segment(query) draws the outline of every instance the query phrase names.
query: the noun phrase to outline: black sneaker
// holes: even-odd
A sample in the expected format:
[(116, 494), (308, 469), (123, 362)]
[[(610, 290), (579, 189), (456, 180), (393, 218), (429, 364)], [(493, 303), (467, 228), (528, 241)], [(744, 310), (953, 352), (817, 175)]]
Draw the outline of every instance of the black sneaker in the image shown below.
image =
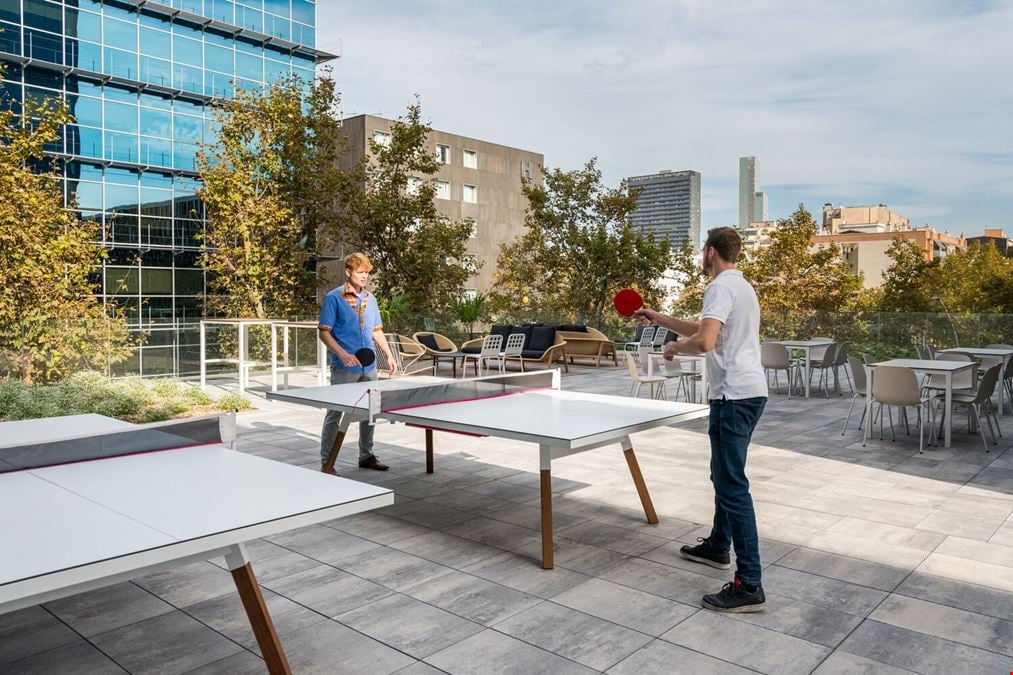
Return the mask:
[(750, 592), (741, 580), (737, 578), (732, 582), (725, 584), (719, 593), (706, 595), (702, 599), (702, 606), (706, 609), (719, 612), (732, 613), (744, 613), (762, 611), (765, 604), (765, 597), (762, 587), (757, 586)]
[(730, 569), (730, 557), (728, 551), (721, 551), (716, 549), (711, 546), (708, 538), (698, 538), (697, 541), (700, 542), (697, 546), (691, 546), (685, 545), (681, 547), (680, 552), (684, 558), (710, 566), (719, 569)]

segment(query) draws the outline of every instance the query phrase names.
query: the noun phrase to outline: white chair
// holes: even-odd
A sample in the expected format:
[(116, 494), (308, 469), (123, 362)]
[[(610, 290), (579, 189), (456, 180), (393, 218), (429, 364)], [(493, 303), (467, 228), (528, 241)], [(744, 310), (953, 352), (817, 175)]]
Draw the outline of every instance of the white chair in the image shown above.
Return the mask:
[[(882, 407), (887, 405), (887, 414), (890, 420), (892, 438), (896, 441), (892, 415), (892, 407), (900, 407), (906, 411), (907, 407), (917, 408), (918, 417), (917, 421), (919, 432), (919, 453), (923, 452), (924, 444), (924, 419), (923, 410), (928, 404), (930, 416), (934, 412), (931, 403), (934, 397), (921, 395), (918, 381), (914, 371), (904, 367), (878, 366), (874, 376), (872, 390), (872, 401), (880, 404), (880, 439), (882, 440), (884, 423), (882, 417)], [(930, 438), (934, 422), (929, 422)], [(905, 414), (904, 419), (907, 425), (907, 418)]]
[[(853, 375), (853, 391), (854, 393), (848, 415), (845, 421), (842, 431), (842, 436), (844, 436), (853, 411), (854, 405), (859, 398), (865, 399), (868, 395), (867, 386), (867, 378), (864, 364), (856, 358), (848, 356), (846, 362), (850, 365)], [(863, 404), (862, 413), (858, 427), (861, 431), (865, 416), (865, 407)]]
[(791, 395), (791, 389), (796, 368), (796, 364), (791, 358), (787, 348), (781, 343), (768, 342), (761, 344), (761, 364), (769, 381), (769, 372), (774, 371), (774, 379), (775, 391), (779, 391), (778, 376), (778, 371), (785, 370), (788, 382), (788, 400)]
[[(416, 363), (425, 353), (421, 345), (403, 336), (395, 334), (384, 334), (384, 338), (389, 346), (394, 362), (397, 367), (397, 373), (402, 376), (415, 375), (422, 373), (435, 374), (435, 366)], [(386, 373), (390, 378), (391, 365), (382, 349), (377, 348), (375, 352), (377, 360), (377, 368), (379, 372)]]
[(645, 376), (640, 373), (635, 357), (631, 352), (625, 352), (628, 367), (632, 380), (630, 396), (639, 397), (639, 393), (642, 385), (647, 383), (651, 398), (660, 398), (667, 399), (666, 376), (657, 375)]
[(657, 351), (661, 350), (664, 346), (668, 334), (668, 330), (662, 327), (657, 327), (651, 344), (652, 350)]
[(636, 345), (635, 351), (638, 359), (642, 354), (651, 352), (655, 335), (658, 330), (665, 330), (654, 326), (646, 326), (641, 334), (640, 340)]
[(525, 372), (524, 359), (522, 354), (526, 337), (523, 333), (511, 333), (507, 339), (503, 354), (504, 361), (511, 360), (515, 360), (520, 362), (522, 372)]
[(476, 376), (482, 376), (483, 365), (487, 366), (492, 362), (496, 362), (500, 373), (505, 373), (504, 360), (502, 355), (503, 339), (502, 335), (488, 335), (484, 337), (482, 347), (480, 353), (467, 353), (463, 358), (463, 371), (466, 375), (468, 361), (474, 361)]
[(621, 342), (620, 344), (625, 352), (630, 349), (637, 350), (645, 345), (650, 346), (654, 337), (656, 328), (655, 326), (644, 326), (639, 328), (639, 338), (631, 341)]
[(690, 385), (701, 378), (700, 374), (693, 370), (683, 370), (681, 360), (676, 356), (672, 361), (662, 361), (661, 374), (665, 377), (671, 379), (678, 379), (674, 400), (678, 401), (680, 388), (685, 391), (685, 397), (687, 402), (694, 402), (691, 395)]

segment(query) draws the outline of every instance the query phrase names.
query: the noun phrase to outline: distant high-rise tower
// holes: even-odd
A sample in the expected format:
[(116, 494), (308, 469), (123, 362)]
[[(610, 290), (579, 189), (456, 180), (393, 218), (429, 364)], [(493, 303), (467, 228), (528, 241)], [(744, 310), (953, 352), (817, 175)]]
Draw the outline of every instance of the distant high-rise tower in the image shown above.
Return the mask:
[(754, 157), (739, 157), (739, 228), (744, 229), (749, 227), (750, 222), (761, 222), (768, 220), (768, 206), (767, 197), (759, 188), (759, 161)]
[(637, 206), (631, 216), (634, 227), (643, 232), (655, 234), (656, 239), (667, 236), (672, 248), (679, 248), (688, 240), (692, 246), (697, 246), (700, 238), (700, 173), (695, 171), (677, 171), (666, 170), (655, 174), (632, 177), (628, 178), (628, 190), (640, 190), (637, 199)]

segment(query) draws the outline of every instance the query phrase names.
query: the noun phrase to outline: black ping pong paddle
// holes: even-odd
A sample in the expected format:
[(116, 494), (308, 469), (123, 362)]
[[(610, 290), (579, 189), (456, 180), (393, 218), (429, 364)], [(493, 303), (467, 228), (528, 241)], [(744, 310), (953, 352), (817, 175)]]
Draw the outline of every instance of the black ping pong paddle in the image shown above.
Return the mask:
[(631, 317), (638, 310), (644, 306), (643, 300), (639, 293), (629, 287), (618, 292), (614, 298), (614, 305), (616, 309), (622, 316)]
[(357, 350), (354, 354), (362, 367), (367, 367), (373, 364), (376, 358), (375, 352), (371, 348), (364, 347)]

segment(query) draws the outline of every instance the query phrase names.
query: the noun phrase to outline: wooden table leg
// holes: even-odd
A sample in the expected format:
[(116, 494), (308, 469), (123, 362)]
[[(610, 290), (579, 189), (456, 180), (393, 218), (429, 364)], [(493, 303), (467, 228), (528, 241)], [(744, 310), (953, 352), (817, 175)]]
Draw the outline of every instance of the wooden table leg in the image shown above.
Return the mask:
[(430, 474), (434, 473), (434, 433), (432, 429), (425, 429), (426, 455), (426, 473)]
[(339, 430), (327, 458), (322, 467), (321, 471), (329, 474), (333, 472), (336, 461), (347, 431), (347, 425), (343, 429), (339, 427)]
[(231, 570), (235, 583), (269, 672), (273, 675), (291, 675), (291, 670), (252, 569), (250, 562)]
[(659, 520), (654, 507), (632, 446), (624, 447), (624, 454), (631, 474), (642, 504), (647, 520), (651, 524), (657, 524)]
[(553, 569), (554, 565), (553, 552), (552, 507), (551, 474), (550, 469), (541, 469), (540, 474), (541, 500), (541, 524), (542, 546), (542, 569)]

